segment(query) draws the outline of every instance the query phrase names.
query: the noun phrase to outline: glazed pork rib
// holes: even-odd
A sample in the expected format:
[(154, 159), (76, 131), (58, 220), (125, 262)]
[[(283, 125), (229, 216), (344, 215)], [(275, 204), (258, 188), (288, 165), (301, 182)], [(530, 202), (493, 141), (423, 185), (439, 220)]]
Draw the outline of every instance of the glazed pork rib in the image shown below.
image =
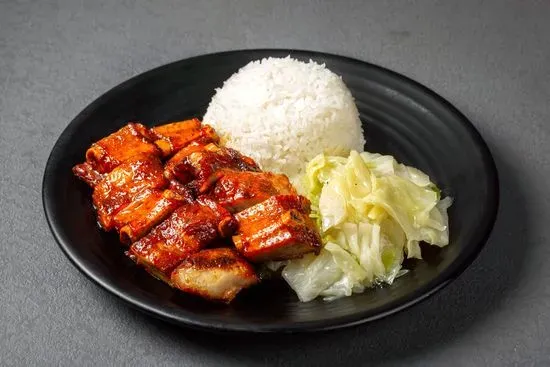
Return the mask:
[(78, 177), (93, 187), (101, 181), (105, 174), (110, 172), (120, 164), (136, 155), (150, 155), (162, 157), (167, 157), (178, 151), (193, 142), (204, 144), (218, 142), (219, 138), (210, 126), (204, 125), (197, 119), (192, 119), (159, 126), (150, 129), (139, 123), (129, 123), (124, 127), (93, 144), (86, 152), (86, 161), (73, 167), (73, 173)]
[(134, 261), (143, 266), (154, 276), (170, 284), (170, 272), (188, 256), (199, 251), (220, 238), (231, 234), (236, 229), (236, 223), (233, 216), (223, 208), (216, 207), (215, 203), (206, 203), (200, 199), (191, 203), (185, 204), (176, 209), (168, 218), (154, 228), (145, 236), (131, 245), (128, 254)]
[(162, 125), (155, 127), (150, 130), (155, 139), (154, 143), (162, 152), (164, 157), (167, 157), (179, 151), (192, 142), (197, 142), (201, 144), (207, 144), (212, 142), (216, 143), (220, 140), (213, 128), (207, 125), (203, 127), (201, 121), (195, 118), (193, 119)]
[(207, 188), (206, 196), (217, 202), (231, 212), (236, 213), (262, 202), (272, 196), (281, 194), (290, 195), (297, 193), (290, 183), (287, 177), (288, 176), (267, 172), (236, 171), (228, 169), (219, 169), (208, 182), (211, 186)]
[(302, 257), (306, 253), (319, 253), (321, 246), (321, 238), (313, 222), (309, 216), (310, 212), (310, 203), (305, 197), (297, 195), (276, 195), (237, 214), (236, 217), (239, 228), (237, 234), (232, 238), (236, 247), (245, 258), (253, 262), (262, 262), (270, 260), (284, 260)]
[(138, 197), (142, 191), (149, 189), (162, 189), (166, 187), (169, 182), (164, 178), (162, 164), (158, 157), (151, 155), (139, 155), (127, 160), (114, 169), (103, 178), (94, 188), (92, 196), (93, 204), (97, 211), (99, 225), (108, 232), (114, 228), (114, 218), (117, 213)]
[(158, 157), (170, 154), (173, 149), (179, 149), (194, 141), (206, 143), (219, 140), (212, 127), (202, 125), (199, 120), (193, 119), (173, 123), (150, 129), (139, 123), (130, 123), (112, 134), (93, 144), (86, 152), (86, 161), (73, 167), (74, 174), (94, 189), (93, 201), (98, 213), (100, 227), (108, 231), (114, 228), (120, 233), (121, 242), (126, 243), (134, 242), (162, 220), (183, 202), (191, 200), (189, 190), (174, 181), (170, 182), (170, 190), (163, 190), (168, 182), (162, 176), (163, 166)]
[(252, 266), (239, 255), (234, 249), (226, 248), (214, 248), (200, 251), (187, 257), (171, 274), (171, 281), (173, 286), (185, 292), (197, 295), (210, 300), (219, 301), (227, 303), (231, 302), (234, 298), (242, 289), (247, 288), (259, 282), (259, 280)]
[[(254, 160), (233, 149), (217, 145), (219, 138), (210, 126), (204, 125), (196, 118), (172, 123), (149, 129), (138, 123), (131, 123), (94, 144), (86, 151), (86, 161), (73, 167), (74, 174), (93, 188), (92, 200), (98, 216), (98, 223), (106, 231), (117, 229), (122, 243), (130, 245), (127, 255), (155, 277), (180, 290), (213, 300), (230, 303), (240, 290), (260, 282), (250, 262), (293, 259), (320, 250), (321, 240), (310, 215), (309, 201), (297, 193), (285, 175), (262, 172)], [(231, 238), (235, 247), (226, 248)]]
[(114, 217), (114, 227), (119, 233), (120, 241), (125, 244), (129, 244), (138, 240), (150, 231), (153, 227), (161, 222), (178, 207), (189, 201), (187, 197), (183, 196), (172, 190), (149, 189), (142, 192), (128, 205), (117, 213)]
[(93, 169), (99, 173), (108, 173), (125, 161), (130, 158), (137, 155), (150, 155), (161, 156), (161, 151), (151, 140), (153, 137), (150, 132), (144, 125), (137, 123), (129, 123), (118, 131), (104, 138), (93, 144), (86, 152), (86, 161), (90, 164)]
[(209, 181), (219, 169), (230, 169), (242, 171), (259, 171), (259, 168), (254, 160), (241, 154), (233, 149), (219, 146), (213, 143), (203, 145), (195, 143), (186, 147), (176, 154), (166, 163), (165, 172), (165, 177), (169, 179), (175, 179), (179, 181), (183, 184), (192, 184), (198, 194), (204, 193), (210, 185)]

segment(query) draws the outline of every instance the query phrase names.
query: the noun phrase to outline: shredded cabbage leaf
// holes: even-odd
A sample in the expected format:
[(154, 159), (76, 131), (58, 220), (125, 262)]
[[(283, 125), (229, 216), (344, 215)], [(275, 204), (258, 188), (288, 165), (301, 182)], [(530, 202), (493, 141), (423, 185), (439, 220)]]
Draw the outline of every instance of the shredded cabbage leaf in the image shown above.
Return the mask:
[(312, 204), (312, 216), (319, 227), (324, 245), (319, 255), (310, 255), (283, 263), (272, 264), (273, 269), (283, 267), (282, 275), (303, 303), (319, 297), (330, 300), (362, 292), (367, 288), (384, 283), (390, 284), (407, 271), (401, 268), (404, 257), (421, 259), (420, 241), (440, 247), (448, 245), (449, 239), (447, 209), (452, 205), (452, 199), (448, 197), (441, 199), (439, 190), (426, 174), (415, 168), (398, 163), (392, 156), (363, 152), (352, 151), (348, 157), (332, 156), (320, 154), (307, 164), (306, 173), (303, 178), (302, 187)]

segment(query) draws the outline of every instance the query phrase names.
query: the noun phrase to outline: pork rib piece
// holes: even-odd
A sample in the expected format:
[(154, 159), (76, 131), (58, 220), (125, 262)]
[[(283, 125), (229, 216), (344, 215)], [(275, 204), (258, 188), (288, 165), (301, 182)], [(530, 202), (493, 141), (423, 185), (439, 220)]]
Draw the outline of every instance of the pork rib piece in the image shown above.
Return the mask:
[(215, 203), (206, 203), (202, 200), (198, 200), (191, 203), (185, 204), (176, 209), (168, 218), (154, 228), (145, 236), (131, 245), (128, 254), (133, 260), (142, 265), (153, 275), (160, 279), (170, 283), (170, 272), (188, 256), (204, 248), (223, 236), (229, 236), (237, 226), (233, 216), (223, 208), (217, 207)]
[(236, 171), (227, 169), (223, 169), (216, 172), (208, 181), (211, 186), (208, 190), (206, 196), (217, 202), (231, 212), (236, 213), (262, 202), (275, 195), (295, 195), (296, 192), (285, 175), (266, 172)]
[(154, 144), (162, 151), (164, 157), (169, 156), (177, 152), (184, 147), (194, 141), (203, 144), (214, 142), (218, 142), (219, 138), (212, 127), (208, 126), (209, 125), (202, 126), (201, 121), (195, 118), (193, 119), (161, 125), (150, 129), (155, 138)]
[(272, 260), (284, 260), (302, 257), (304, 254), (312, 252), (319, 253), (321, 246), (321, 239), (314, 223), (309, 216), (310, 212), (310, 203), (305, 197), (297, 195), (276, 195), (235, 215), (238, 223), (238, 232), (233, 238), (234, 245), (244, 257), (253, 262), (262, 262)]
[(173, 286), (185, 292), (194, 294), (210, 300), (219, 301), (226, 303), (231, 302), (238, 293), (243, 289), (260, 282), (252, 266), (239, 255), (235, 250), (228, 248), (215, 248), (200, 251), (187, 257), (171, 274), (171, 281)]
[(129, 123), (121, 129), (91, 145), (91, 146), (86, 152), (86, 160), (94, 170), (100, 173), (107, 173), (111, 171), (126, 160), (137, 155), (152, 155), (161, 156), (161, 151), (150, 139), (153, 137), (148, 129), (143, 125), (138, 123)]
[(177, 208), (189, 199), (171, 190), (148, 190), (142, 192), (128, 205), (114, 216), (114, 226), (119, 233), (120, 241), (125, 244), (129, 244), (136, 241), (142, 237), (174, 211)]
[(114, 216), (121, 210), (132, 202), (143, 191), (149, 189), (161, 189), (167, 186), (168, 182), (163, 175), (163, 167), (158, 157), (151, 155), (138, 155), (127, 160), (114, 169), (109, 173), (95, 186), (92, 196), (93, 204), (97, 211), (99, 225), (108, 232), (114, 228)]
[(244, 171), (259, 171), (259, 168), (254, 160), (241, 154), (232, 148), (220, 147), (213, 143), (202, 145), (198, 143), (192, 143), (181, 150), (177, 153), (166, 163), (165, 170), (165, 177), (169, 179), (176, 179), (183, 184), (192, 184), (198, 193), (202, 193), (206, 191), (210, 185), (209, 181), (213, 176), (216, 171), (223, 168)]

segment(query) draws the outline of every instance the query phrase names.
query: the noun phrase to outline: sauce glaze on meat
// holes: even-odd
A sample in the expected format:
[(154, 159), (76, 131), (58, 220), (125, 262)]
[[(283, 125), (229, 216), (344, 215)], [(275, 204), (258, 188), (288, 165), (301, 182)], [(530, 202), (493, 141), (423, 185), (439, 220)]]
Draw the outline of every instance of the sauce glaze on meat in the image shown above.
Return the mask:
[(150, 129), (139, 123), (131, 123), (93, 144), (86, 153), (86, 161), (73, 167), (73, 173), (93, 188), (92, 201), (97, 213), (99, 226), (106, 231), (117, 230), (123, 244), (129, 245), (127, 255), (154, 276), (177, 289), (211, 300), (229, 303), (243, 289), (258, 283), (259, 279), (250, 261), (256, 263), (273, 260), (282, 260), (300, 257), (307, 253), (319, 251), (321, 244), (319, 233), (310, 217), (309, 200), (298, 195), (286, 176), (262, 171), (254, 160), (233, 149), (219, 145), (219, 138), (210, 126), (203, 125), (197, 118), (158, 126)]

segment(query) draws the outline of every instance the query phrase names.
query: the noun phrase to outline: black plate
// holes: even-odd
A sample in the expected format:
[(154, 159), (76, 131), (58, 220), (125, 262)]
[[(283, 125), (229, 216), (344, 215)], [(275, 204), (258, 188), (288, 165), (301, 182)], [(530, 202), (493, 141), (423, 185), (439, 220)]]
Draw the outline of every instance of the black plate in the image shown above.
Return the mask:
[[(217, 330), (238, 330), (260, 332), (322, 330), (354, 325), (390, 315), (424, 299), (443, 287), (459, 275), (473, 260), (487, 240), (495, 219), (498, 203), (498, 184), (496, 168), (487, 146), (473, 126), (464, 116), (438, 95), (408, 78), (380, 67), (353, 59), (316, 52), (289, 50), (245, 50), (194, 57), (157, 68), (126, 81), (97, 99), (71, 122), (54, 146), (46, 166), (43, 185), (43, 200), (46, 216), (54, 236), (64, 252), (77, 268), (99, 285), (140, 310), (178, 324)], [(71, 166), (83, 160), (85, 151), (91, 143), (115, 131), (129, 121), (140, 121), (150, 126), (190, 117), (203, 115), (216, 87), (220, 87), (226, 78), (250, 61), (269, 56), (283, 57), (289, 55), (302, 60), (314, 59), (341, 75), (355, 97), (366, 133), (368, 151), (393, 154), (398, 160), (426, 171), (445, 193), (456, 199), (450, 210), (450, 245), (443, 249), (425, 246), (423, 250), (425, 261), (407, 261), (406, 266), (412, 270), (392, 285), (328, 303), (319, 300), (302, 304), (282, 281), (271, 281), (244, 292), (229, 306), (215, 305), (174, 290), (149, 276), (125, 257), (116, 237), (98, 230), (91, 204), (91, 191), (71, 174)]]

